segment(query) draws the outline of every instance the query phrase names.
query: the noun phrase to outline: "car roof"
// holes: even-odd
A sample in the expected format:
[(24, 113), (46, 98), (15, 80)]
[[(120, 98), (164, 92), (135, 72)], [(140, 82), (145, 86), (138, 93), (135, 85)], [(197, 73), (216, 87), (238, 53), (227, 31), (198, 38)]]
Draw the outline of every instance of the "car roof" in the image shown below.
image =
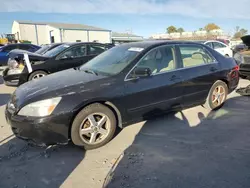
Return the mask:
[(94, 42), (67, 42), (65, 43), (61, 43), (63, 44), (71, 46), (79, 44), (99, 44), (106, 45), (106, 44)]
[(156, 46), (165, 45), (170, 44), (168, 45), (174, 44), (172, 45), (177, 44), (197, 44), (197, 42), (193, 41), (183, 41), (167, 40), (151, 40), (153, 41), (148, 41), (136, 42), (121, 44), (121, 46), (132, 47), (149, 48), (147, 47)]

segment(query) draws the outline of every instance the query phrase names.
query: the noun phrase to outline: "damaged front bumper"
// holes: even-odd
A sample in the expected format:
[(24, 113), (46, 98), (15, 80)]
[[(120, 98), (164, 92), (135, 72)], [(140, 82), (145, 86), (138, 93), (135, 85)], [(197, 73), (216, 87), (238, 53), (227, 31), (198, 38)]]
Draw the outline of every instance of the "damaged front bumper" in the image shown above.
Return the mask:
[(7, 123), (11, 125), (11, 128), (16, 137), (21, 138), (19, 139), (29, 140), (34, 142), (40, 145), (43, 144), (47, 145), (62, 144), (67, 144), (69, 139), (69, 123), (70, 115), (65, 114), (61, 115), (54, 115), (47, 117), (39, 118), (41, 117), (30, 117), (20, 116), (13, 113), (8, 110), (8, 104), (5, 111), (5, 115)]
[(5, 82), (5, 85), (12, 86), (17, 86), (22, 84), (25, 83), (28, 78), (28, 73), (25, 72), (25, 70), (15, 69), (6, 68), (3, 72), (2, 74), (4, 82)]

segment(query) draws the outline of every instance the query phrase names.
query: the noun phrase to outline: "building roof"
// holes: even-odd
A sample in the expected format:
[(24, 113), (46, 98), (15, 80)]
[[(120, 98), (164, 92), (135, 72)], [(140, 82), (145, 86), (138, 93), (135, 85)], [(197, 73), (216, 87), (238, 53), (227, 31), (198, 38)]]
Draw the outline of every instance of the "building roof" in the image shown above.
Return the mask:
[(21, 20), (17, 20), (15, 21), (19, 23), (20, 24), (26, 24), (47, 25), (57, 28), (61, 29), (65, 29), (80, 30), (86, 30), (103, 31), (111, 31), (109, 30), (97, 27), (81, 24), (76, 24), (60, 23), (44, 22), (27, 21)]
[(117, 37), (117, 38), (121, 37), (125, 37), (129, 38), (130, 37), (143, 38), (142, 36), (134, 35), (135, 34), (124, 33), (112, 32), (112, 37)]

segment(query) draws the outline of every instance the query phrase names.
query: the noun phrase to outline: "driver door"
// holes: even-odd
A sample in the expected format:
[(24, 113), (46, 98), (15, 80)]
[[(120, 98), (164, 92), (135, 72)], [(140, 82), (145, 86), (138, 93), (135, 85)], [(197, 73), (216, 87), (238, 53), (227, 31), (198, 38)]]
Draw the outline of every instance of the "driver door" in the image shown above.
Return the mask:
[[(179, 71), (178, 66), (175, 50), (175, 47), (170, 45), (158, 47), (150, 51), (141, 59), (133, 70), (128, 75), (125, 80), (125, 95), (124, 99), (128, 115), (132, 119), (143, 117), (144, 119), (153, 115), (160, 114), (171, 109), (175, 107), (180, 106), (182, 99), (183, 90), (182, 83), (182, 76)], [(150, 69), (151, 75), (147, 76), (133, 78), (135, 77), (132, 76), (137, 68), (145, 68)]]
[(83, 45), (74, 46), (61, 53), (61, 54), (56, 57), (57, 65), (57, 71), (65, 70), (68, 69), (76, 67), (81, 66), (85, 61), (87, 50), (87, 48), (85, 44)]

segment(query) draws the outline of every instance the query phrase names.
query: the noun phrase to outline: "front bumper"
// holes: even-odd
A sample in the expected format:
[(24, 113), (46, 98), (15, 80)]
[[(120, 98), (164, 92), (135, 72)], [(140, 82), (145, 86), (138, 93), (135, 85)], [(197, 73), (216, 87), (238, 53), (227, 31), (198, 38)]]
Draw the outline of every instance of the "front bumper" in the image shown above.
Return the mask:
[(8, 125), (9, 123), (13, 132), (17, 137), (25, 140), (29, 140), (33, 141), (38, 144), (52, 145), (55, 144), (67, 144), (69, 139), (69, 130), (70, 126), (71, 114), (53, 115), (46, 117), (38, 118), (40, 117), (26, 117), (17, 115), (9, 111), (7, 106), (5, 111), (5, 115)]
[(26, 82), (28, 78), (28, 73), (23, 72), (19, 74), (8, 74), (8, 73), (10, 69), (8, 68), (6, 68), (3, 72), (2, 74), (3, 76), (4, 81), (6, 85), (11, 85), (15, 86), (16, 85), (20, 85)]

